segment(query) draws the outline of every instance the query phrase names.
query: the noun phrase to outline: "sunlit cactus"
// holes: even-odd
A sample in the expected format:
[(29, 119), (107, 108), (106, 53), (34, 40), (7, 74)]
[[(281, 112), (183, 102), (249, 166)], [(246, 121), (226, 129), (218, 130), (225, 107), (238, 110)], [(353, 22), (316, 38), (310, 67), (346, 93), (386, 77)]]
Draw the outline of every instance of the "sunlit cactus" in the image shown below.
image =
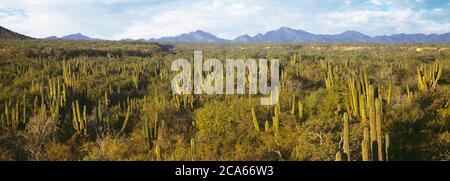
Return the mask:
[(370, 139), (369, 132), (368, 128), (364, 128), (363, 136), (363, 140), (361, 145), (362, 149), (361, 156), (362, 154), (362, 160), (365, 161), (370, 161), (369, 154), (370, 156)]
[(376, 108), (376, 129), (377, 137), (378, 155), (378, 159), (379, 161), (383, 161), (383, 139), (382, 122), (382, 108), (381, 101), (378, 99), (377, 98), (375, 102)]
[(426, 91), (434, 89), (437, 87), (439, 79), (440, 79), (442, 73), (443, 65), (437, 62), (431, 65), (425, 64), (421, 64), (421, 66), (417, 68), (417, 74), (418, 86), (421, 91)]
[(191, 159), (192, 161), (196, 161), (197, 160), (196, 155), (196, 148), (195, 139), (193, 138), (192, 137), (190, 141), (191, 151)]
[(251, 109), (252, 115), (252, 120), (256, 131), (259, 132), (260, 132), (260, 129), (256, 114), (255, 109), (253, 108)]
[(350, 129), (348, 113), (346, 111), (343, 116), (343, 148), (344, 152), (347, 157), (347, 160), (350, 160), (351, 155), (350, 152)]

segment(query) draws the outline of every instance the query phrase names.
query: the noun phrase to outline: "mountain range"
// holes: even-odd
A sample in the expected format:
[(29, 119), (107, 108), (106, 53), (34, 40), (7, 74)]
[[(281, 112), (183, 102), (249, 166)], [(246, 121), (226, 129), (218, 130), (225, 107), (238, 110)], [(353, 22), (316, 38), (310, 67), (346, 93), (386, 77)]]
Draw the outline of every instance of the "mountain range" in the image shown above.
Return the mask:
[(49, 40), (60, 40), (58, 39), (63, 40), (100, 40), (102, 39), (92, 38), (91, 38), (87, 36), (80, 33), (75, 33), (77, 34), (72, 34), (64, 36), (59, 38), (55, 36), (52, 36), (44, 38), (42, 39)]
[[(137, 40), (129, 39), (124, 39), (120, 41), (138, 41), (145, 42), (143, 41), (158, 42), (191, 42), (214, 43), (230, 42), (251, 43), (265, 43), (314, 42), (356, 42), (379, 43), (450, 43), (450, 33), (440, 34), (403, 34), (405, 33), (391, 35), (369, 36), (356, 31), (346, 31), (342, 33), (332, 35), (311, 33), (303, 30), (298, 30), (286, 27), (281, 27), (278, 29), (270, 31), (263, 34), (259, 33), (254, 36), (246, 35), (241, 35), (234, 39), (226, 39), (220, 38), (210, 33), (200, 30), (195, 31), (175, 36), (164, 37), (155, 39), (153, 38), (147, 40), (142, 38)], [(102, 40), (97, 38), (92, 38), (82, 34), (78, 33), (60, 37), (53, 36), (42, 39), (49, 40)], [(12, 38), (19, 39), (28, 39), (30, 37), (16, 33), (0, 26), (0, 39)]]
[(346, 31), (342, 33), (333, 35), (315, 34), (302, 30), (298, 30), (285, 27), (281, 27), (281, 28), (267, 32), (264, 34), (259, 33), (254, 36), (244, 35), (238, 36), (237, 38), (230, 40), (219, 38), (209, 33), (199, 30), (192, 32), (171, 37), (164, 37), (157, 39), (149, 39), (149, 41), (166, 42), (232, 42), (251, 43), (274, 42), (278, 43), (287, 42), (358, 42), (381, 43), (392, 43), (396, 42), (401, 43), (450, 43), (450, 33), (440, 34), (432, 34), (428, 35), (424, 34), (400, 34), (376, 36), (372, 37), (356, 31)]

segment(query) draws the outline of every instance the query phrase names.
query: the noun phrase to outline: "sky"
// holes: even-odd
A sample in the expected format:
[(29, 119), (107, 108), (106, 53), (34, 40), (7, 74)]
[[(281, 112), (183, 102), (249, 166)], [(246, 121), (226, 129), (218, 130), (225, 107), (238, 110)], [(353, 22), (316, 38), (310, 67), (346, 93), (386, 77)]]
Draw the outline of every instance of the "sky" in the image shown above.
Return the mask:
[(318, 34), (337, 34), (349, 30), (358, 31), (371, 36), (404, 33), (445, 33), (450, 32), (450, 1), (444, 0), (313, 0), (167, 0), (73, 0), (69, 1), (61, 0), (0, 0), (0, 25), (11, 30), (30, 36), (38, 38), (53, 36), (62, 36), (75, 33), (81, 33), (88, 36), (98, 38), (116, 40), (127, 38), (157, 38), (167, 36), (173, 36), (197, 30), (203, 30), (222, 38), (232, 39), (243, 34), (253, 35), (284, 27), (299, 29)]

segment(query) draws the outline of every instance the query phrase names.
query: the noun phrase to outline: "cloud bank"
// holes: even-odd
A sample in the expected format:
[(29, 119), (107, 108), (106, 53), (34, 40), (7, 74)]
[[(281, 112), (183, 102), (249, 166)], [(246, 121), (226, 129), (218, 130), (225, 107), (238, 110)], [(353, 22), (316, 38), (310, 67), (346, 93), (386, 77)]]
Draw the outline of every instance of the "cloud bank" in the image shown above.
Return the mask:
[(93, 37), (108, 39), (139, 38), (157, 38), (165, 36), (172, 36), (200, 29), (210, 32), (221, 37), (231, 39), (242, 34), (254, 35), (284, 26), (324, 34), (334, 34), (349, 30), (355, 30), (370, 35), (405, 33), (443, 33), (450, 32), (450, 2), (435, 0), (345, 0), (341, 1), (333, 0), (316, 1), (312, 0), (304, 0), (300, 1), (290, 0), (271, 1), (267, 0), (207, 0), (191, 1), (177, 0), (173, 1), (153, 0), (85, 0), (64, 1), (56, 0), (1, 0), (0, 5), (0, 25), (21, 33), (35, 37), (60, 36), (78, 32)]

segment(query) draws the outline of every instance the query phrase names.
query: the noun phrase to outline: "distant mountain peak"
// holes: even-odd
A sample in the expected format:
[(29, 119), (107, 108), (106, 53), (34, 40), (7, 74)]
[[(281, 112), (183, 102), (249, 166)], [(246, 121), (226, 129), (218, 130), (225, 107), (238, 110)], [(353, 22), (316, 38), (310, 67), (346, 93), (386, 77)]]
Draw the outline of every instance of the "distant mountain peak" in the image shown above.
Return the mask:
[(243, 34), (245, 35), (241, 35), (234, 39), (233, 41), (236, 42), (250, 42), (252, 38), (252, 37), (247, 34)]
[(52, 36), (43, 38), (45, 40), (58, 40), (59, 38), (55, 36)]
[(193, 33), (197, 33), (206, 34), (211, 34), (202, 30), (195, 30), (197, 31), (193, 31)]
[(291, 31), (295, 30), (288, 27), (282, 26), (277, 30), (283, 30), (287, 31), (285, 30), (290, 31)]
[(150, 41), (172, 42), (227, 42), (228, 40), (223, 39), (219, 38), (212, 34), (204, 31), (202, 30), (198, 30), (194, 31), (176, 36), (172, 37), (164, 37), (157, 39), (150, 39)]
[(363, 34), (359, 32), (354, 30), (347, 30), (349, 31), (345, 31), (340, 34)]
[(91, 38), (89, 37), (80, 33), (74, 33), (76, 34), (71, 34), (61, 37), (61, 39), (66, 40), (78, 40), (76, 41), (81, 40), (97, 40), (99, 39)]

